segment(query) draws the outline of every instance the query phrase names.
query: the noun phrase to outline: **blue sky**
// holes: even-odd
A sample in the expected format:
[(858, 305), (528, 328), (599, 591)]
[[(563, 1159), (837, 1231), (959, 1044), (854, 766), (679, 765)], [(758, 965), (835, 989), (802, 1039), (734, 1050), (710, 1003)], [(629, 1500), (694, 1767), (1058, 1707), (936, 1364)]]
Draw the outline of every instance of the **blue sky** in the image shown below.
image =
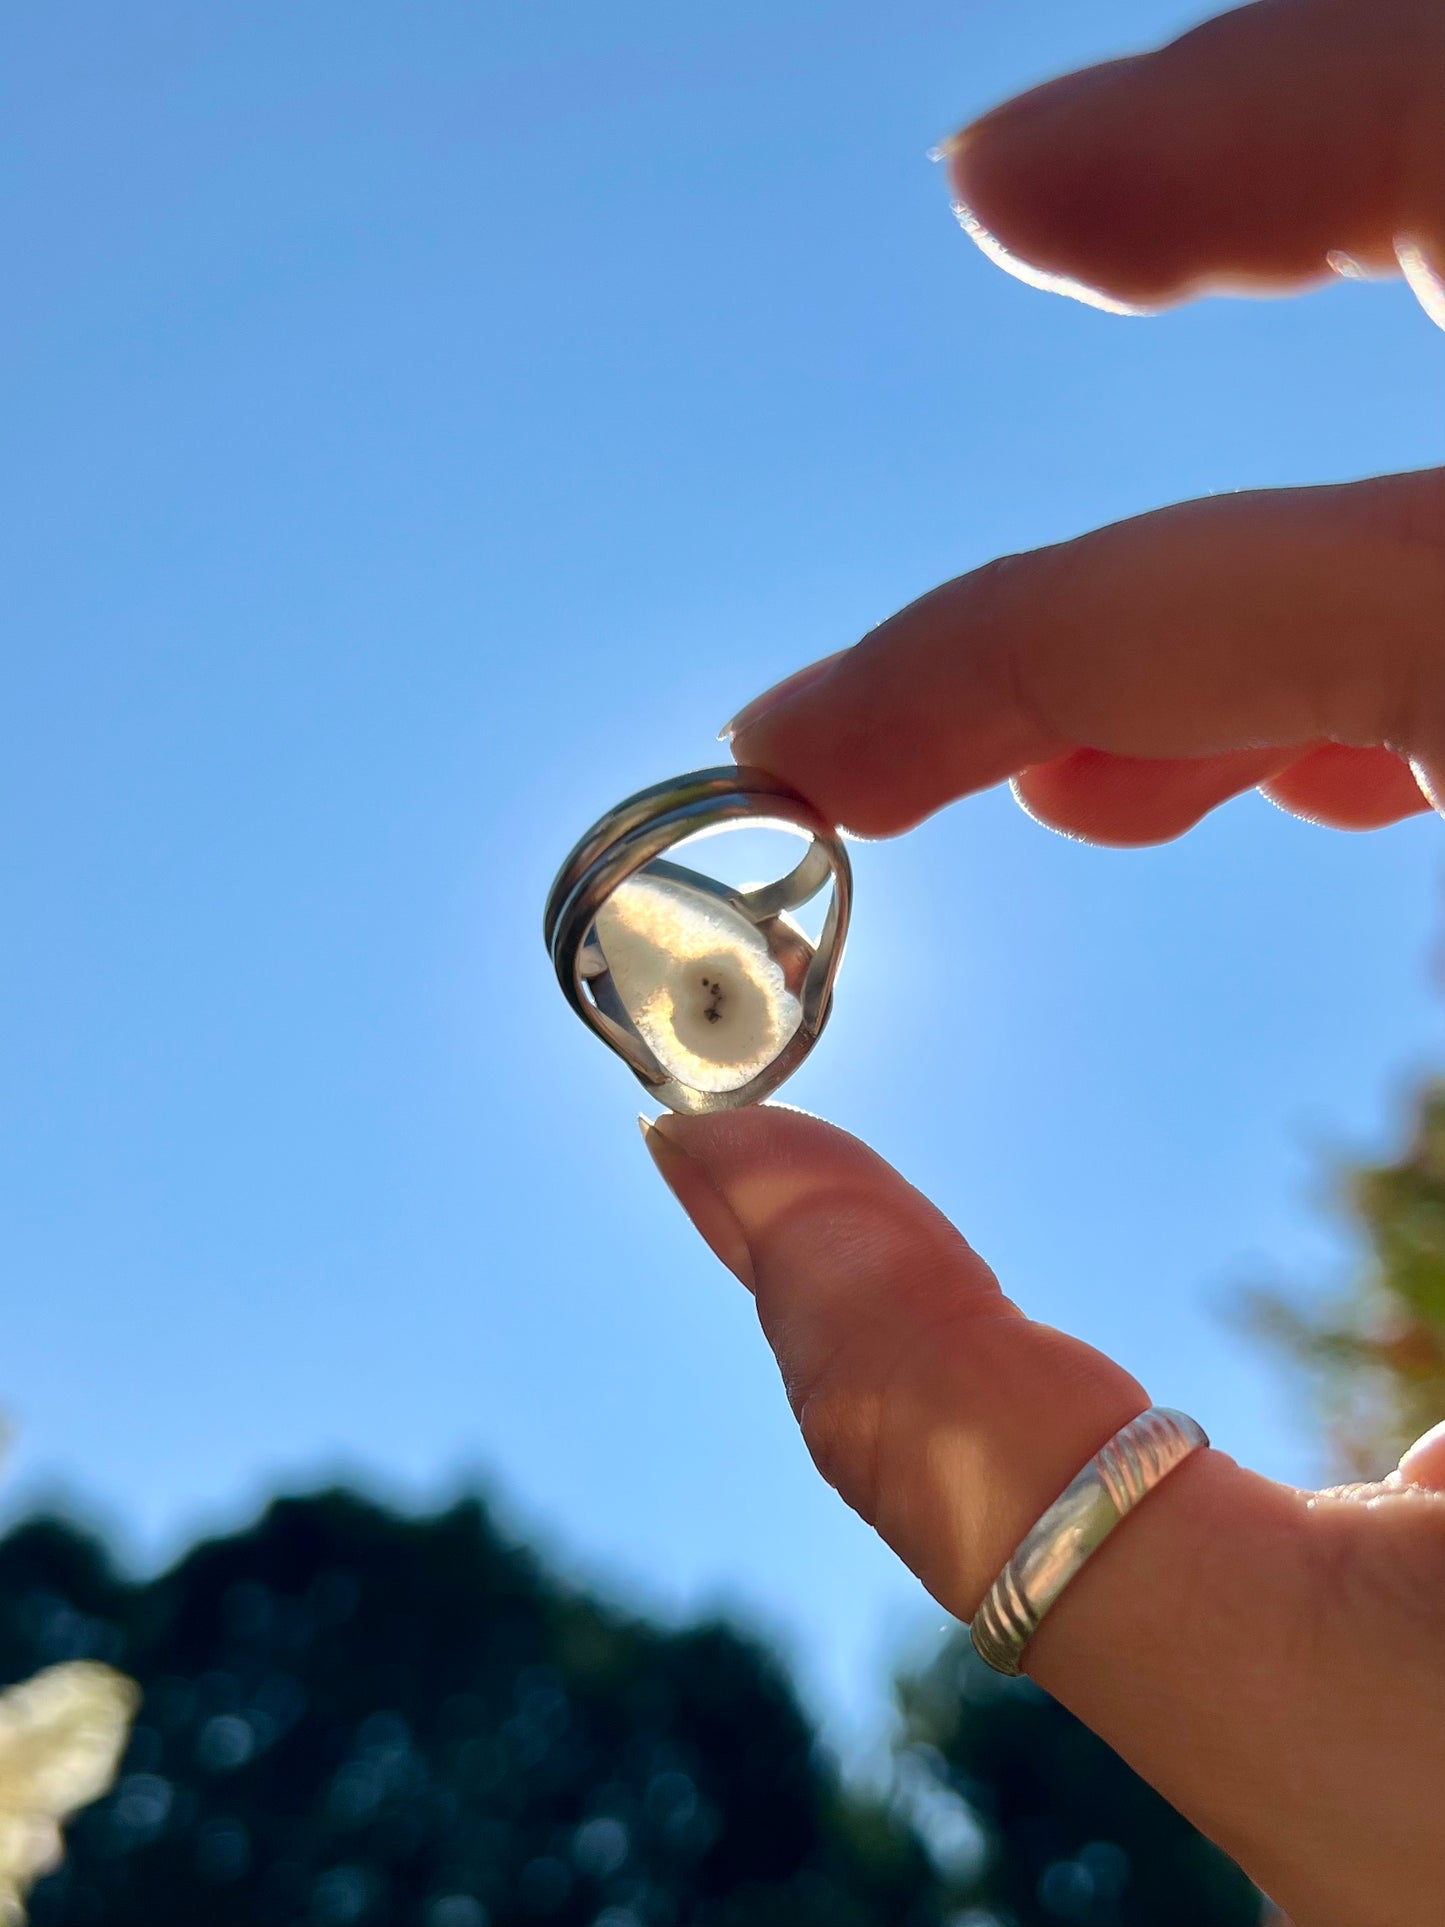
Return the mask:
[[(575, 1567), (669, 1611), (725, 1602), (781, 1636), (840, 1734), (867, 1726), (889, 1658), (941, 1617), (809, 1470), (743, 1296), (688, 1232), (636, 1140), (637, 1087), (565, 1011), (538, 930), (551, 870), (584, 824), (630, 788), (717, 758), (714, 730), (745, 696), (962, 568), (1181, 496), (1351, 476), (1438, 460), (1445, 410), (1440, 340), (1396, 286), (1338, 286), (1291, 305), (1220, 302), (1150, 322), (1122, 321), (1033, 293), (993, 271), (955, 230), (927, 147), (994, 99), (1063, 67), (1165, 38), (1195, 15), (1157, 0), (660, 5), (166, 5), (23, 9), (3, 27), (0, 540), (7, 593), (0, 813), (6, 934), (0, 957), (0, 1401), (19, 1427), (12, 1493), (64, 1487), (147, 1558), (336, 1467), (413, 1498), (474, 1475)], [(994, 793), (891, 845), (858, 846), (856, 932), (830, 1034), (787, 1096), (868, 1136), (947, 1207), (1029, 1309), (1103, 1344), (1237, 1453), (1286, 1478), (1317, 1471), (1308, 1423), (1280, 1380), (1224, 1327), (1219, 1300), (1241, 1278), (1336, 1276), (1345, 1252), (1320, 1202), (1327, 1156), (1389, 1144), (1411, 1076), (1439, 1059), (1440, 828), (1432, 819), (1363, 840), (1320, 834), (1246, 799), (1171, 849), (1095, 852), (1049, 836)]]

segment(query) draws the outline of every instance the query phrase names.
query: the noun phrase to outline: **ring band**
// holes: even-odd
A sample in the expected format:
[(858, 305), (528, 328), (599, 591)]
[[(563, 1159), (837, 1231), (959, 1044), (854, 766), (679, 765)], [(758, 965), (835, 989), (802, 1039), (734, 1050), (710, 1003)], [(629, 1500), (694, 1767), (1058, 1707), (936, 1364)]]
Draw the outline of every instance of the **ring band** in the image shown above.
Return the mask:
[(1114, 1529), (1166, 1476), (1196, 1450), (1209, 1444), (1208, 1436), (1193, 1419), (1177, 1411), (1154, 1406), (1123, 1427), (1083, 1469), (1023, 1539), (990, 1588), (971, 1623), (970, 1636), (976, 1652), (996, 1672), (1017, 1677), (1025, 1649), (1052, 1605)]

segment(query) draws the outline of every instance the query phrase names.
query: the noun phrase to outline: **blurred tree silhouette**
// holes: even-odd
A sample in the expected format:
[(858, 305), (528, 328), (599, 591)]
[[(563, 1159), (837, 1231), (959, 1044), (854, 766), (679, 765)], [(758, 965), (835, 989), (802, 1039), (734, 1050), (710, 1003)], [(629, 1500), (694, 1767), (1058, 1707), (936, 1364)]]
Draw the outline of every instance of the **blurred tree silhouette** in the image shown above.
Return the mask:
[(275, 1503), (252, 1529), (199, 1546), (154, 1582), (127, 1584), (95, 1543), (61, 1522), (30, 1522), (0, 1543), (0, 1670), (15, 1679), (52, 1660), (90, 1655), (124, 1667), (145, 1695), (118, 1785), (70, 1827), (67, 1865), (36, 1888), (30, 1907), (37, 1927), (502, 1927), (514, 1923), (614, 1927), (936, 1927), (944, 1899), (918, 1840), (898, 1818), (841, 1790), (776, 1663), (758, 1646), (717, 1625), (669, 1633), (620, 1616), (548, 1575), (528, 1553), (505, 1544), (474, 1500), (432, 1518), (408, 1519), (341, 1491)]
[[(274, 1503), (253, 1527), (194, 1548), (170, 1571), (142, 1584), (121, 1578), (98, 1543), (61, 1521), (30, 1521), (0, 1541), (0, 1679), (19, 1678), (54, 1660), (94, 1656), (125, 1668), (145, 1697), (117, 1786), (70, 1827), (67, 1863), (32, 1895), (33, 1927), (689, 1927), (933, 1927), (1000, 1920), (1018, 1927), (1245, 1927), (1259, 1916), (1249, 1884), (1101, 1744), (1029, 1683), (995, 1681), (961, 1642), (901, 1689), (906, 1716), (905, 1797), (873, 1802), (840, 1786), (778, 1665), (760, 1646), (719, 1625), (667, 1631), (622, 1615), (561, 1582), (526, 1551), (504, 1541), (475, 1500), (420, 1520), (339, 1491)], [(937, 1873), (913, 1825), (921, 1788), (974, 1813), (984, 1853), (956, 1880)]]
[(1203, 1837), (1085, 1726), (1027, 1678), (1006, 1679), (988, 1669), (960, 1634), (923, 1671), (900, 1683), (900, 1700), (910, 1765), (963, 1805), (980, 1827), (976, 1863), (969, 1881), (970, 1923), (1005, 1922), (1011, 1927), (1258, 1927), (1262, 1898), (1232, 1861)]
[(1344, 1291), (1317, 1309), (1275, 1289), (1255, 1289), (1244, 1295), (1242, 1321), (1303, 1369), (1340, 1468), (1349, 1477), (1375, 1478), (1391, 1469), (1412, 1440), (1445, 1417), (1445, 1083), (1431, 1082), (1418, 1096), (1408, 1144), (1397, 1162), (1347, 1169), (1341, 1176), (1342, 1198), (1365, 1243), (1365, 1263)]

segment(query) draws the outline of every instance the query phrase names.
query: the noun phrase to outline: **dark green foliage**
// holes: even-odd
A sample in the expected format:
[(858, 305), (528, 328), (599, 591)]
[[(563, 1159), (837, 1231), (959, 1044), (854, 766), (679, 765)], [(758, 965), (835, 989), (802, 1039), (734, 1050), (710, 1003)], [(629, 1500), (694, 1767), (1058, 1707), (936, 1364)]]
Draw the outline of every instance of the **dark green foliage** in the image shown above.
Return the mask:
[(1364, 1242), (1364, 1261), (1344, 1291), (1318, 1309), (1274, 1290), (1254, 1290), (1243, 1300), (1244, 1323), (1284, 1351), (1305, 1372), (1341, 1469), (1352, 1477), (1374, 1478), (1393, 1468), (1406, 1446), (1445, 1416), (1445, 1083), (1428, 1083), (1419, 1097), (1409, 1143), (1397, 1162), (1346, 1170), (1341, 1181), (1343, 1201)]
[(33, 1894), (33, 1927), (943, 1927), (954, 1918), (1061, 1927), (1255, 1927), (1259, 1904), (1244, 1878), (1080, 1724), (1027, 1682), (1002, 1682), (982, 1668), (961, 1639), (901, 1690), (913, 1787), (930, 1778), (973, 1809), (988, 1849), (975, 1877), (943, 1883), (899, 1813), (840, 1788), (778, 1665), (756, 1644), (719, 1625), (669, 1632), (606, 1609), (500, 1537), (477, 1502), (413, 1520), (341, 1491), (275, 1503), (252, 1529), (196, 1547), (168, 1573), (140, 1585), (120, 1579), (95, 1543), (62, 1522), (31, 1522), (0, 1542), (0, 1679), (15, 1680), (61, 1658), (103, 1657), (140, 1681), (145, 1700), (116, 1789), (72, 1824), (67, 1865)]
[(959, 1636), (928, 1669), (901, 1686), (905, 1728), (917, 1765), (964, 1801), (982, 1825), (981, 1865), (972, 1894), (991, 1916), (1017, 1927), (1258, 1927), (1263, 1902), (1246, 1877), (1081, 1723), (1027, 1679), (1007, 1680), (989, 1671)]
[(719, 1626), (670, 1633), (615, 1614), (555, 1581), (527, 1554), (503, 1542), (475, 1501), (428, 1519), (407, 1519), (343, 1492), (275, 1503), (252, 1529), (196, 1548), (163, 1577), (127, 1585), (93, 1544), (62, 1524), (29, 1524), (0, 1544), (0, 1672), (12, 1681), (62, 1657), (103, 1656), (140, 1681), (144, 1702), (117, 1788), (72, 1825), (67, 1866), (35, 1889), (33, 1927), (536, 1927), (935, 1927), (942, 1917), (938, 1886), (909, 1830), (840, 1791), (779, 1668), (758, 1646)]

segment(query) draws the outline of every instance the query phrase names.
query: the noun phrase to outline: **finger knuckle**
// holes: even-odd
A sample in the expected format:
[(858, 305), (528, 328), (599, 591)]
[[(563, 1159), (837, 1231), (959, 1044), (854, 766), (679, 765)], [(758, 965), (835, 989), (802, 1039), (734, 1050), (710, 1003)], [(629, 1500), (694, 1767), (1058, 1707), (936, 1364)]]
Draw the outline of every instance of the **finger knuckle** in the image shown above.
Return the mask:
[(1390, 479), (1378, 493), (1379, 532), (1387, 549), (1389, 586), (1406, 601), (1405, 613), (1400, 628), (1404, 645), (1389, 711), (1383, 718), (1383, 740), (1407, 750), (1438, 750), (1445, 735), (1445, 468)]
[(1376, 1628), (1379, 1639), (1418, 1641), (1436, 1651), (1445, 1631), (1445, 1495), (1424, 1492), (1396, 1494), (1382, 1500), (1379, 1486), (1369, 1485), (1322, 1493), (1315, 1503), (1314, 1530), (1306, 1537), (1311, 1581), (1306, 1594), (1315, 1604), (1314, 1646), (1323, 1664), (1342, 1627), (1359, 1638), (1362, 1628)]
[(870, 1524), (877, 1521), (880, 1490), (879, 1468), (882, 1424), (881, 1404), (876, 1394), (853, 1379), (827, 1372), (807, 1390), (796, 1408), (799, 1427), (813, 1464), (827, 1483)]
[(995, 682), (990, 697), (1001, 713), (1016, 713), (1040, 740), (1068, 741), (1070, 733), (1062, 713), (1068, 707), (1068, 651), (1059, 647), (1059, 612), (1070, 607), (1081, 560), (1076, 544), (1060, 543), (1034, 551), (1000, 556), (960, 579), (959, 590), (966, 590), (968, 627), (974, 636), (981, 669), (991, 670)]

